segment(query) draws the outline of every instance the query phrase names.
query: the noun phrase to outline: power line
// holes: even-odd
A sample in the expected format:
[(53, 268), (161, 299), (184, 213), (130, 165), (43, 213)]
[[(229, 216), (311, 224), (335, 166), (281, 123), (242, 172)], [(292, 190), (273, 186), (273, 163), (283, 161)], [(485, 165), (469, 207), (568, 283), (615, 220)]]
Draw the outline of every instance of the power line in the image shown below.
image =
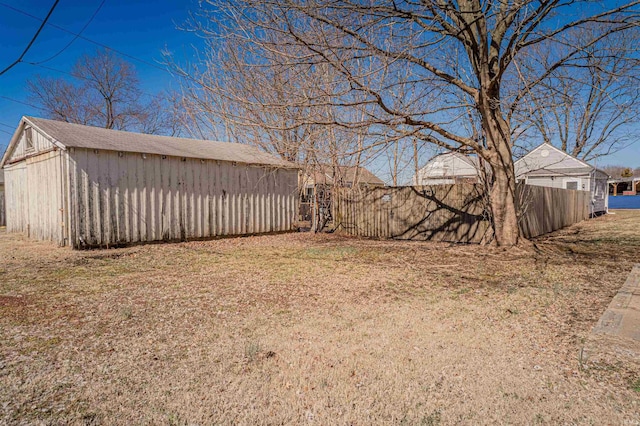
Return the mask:
[(0, 98), (3, 99), (11, 101), (17, 103), (27, 106), (43, 111), (46, 110), (43, 108), (38, 106), (22, 101), (12, 98), (2, 95), (0, 95)]
[(0, 72), (0, 76), (2, 75), (19, 63), (20, 63), (23, 57), (24, 57), (35, 41), (46, 24), (49, 18), (55, 9), (59, 2), (59, 0), (55, 0), (55, 1), (44, 20), (42, 22), (37, 31), (27, 46), (18, 59)]
[(105, 4), (106, 0), (102, 0), (98, 7), (90, 18), (85, 24), (79, 32), (72, 40), (54, 55), (44, 60), (36, 62), (35, 64), (41, 64), (49, 61), (57, 57), (74, 43), (81, 35), (91, 23), (96, 16)]
[(8, 128), (12, 128), (12, 129), (16, 127), (5, 123), (0, 122), (0, 126), (4, 126)]
[(0, 129), (0, 132), (5, 133), (9, 135), (13, 136), (13, 133), (10, 132), (2, 129)]
[[(65, 28), (52, 23), (48, 23), (48, 25), (59, 30), (75, 36), (81, 39), (98, 46), (103, 48), (114, 52), (128, 58), (160, 70), (170, 73), (170, 71), (163, 67), (153, 63), (136, 57), (115, 49), (102, 43), (92, 40), (80, 34), (75, 33)], [(41, 21), (41, 19), (29, 13), (17, 8), (3, 2), (0, 2), (0, 6), (7, 8), (16, 12), (37, 20)]]

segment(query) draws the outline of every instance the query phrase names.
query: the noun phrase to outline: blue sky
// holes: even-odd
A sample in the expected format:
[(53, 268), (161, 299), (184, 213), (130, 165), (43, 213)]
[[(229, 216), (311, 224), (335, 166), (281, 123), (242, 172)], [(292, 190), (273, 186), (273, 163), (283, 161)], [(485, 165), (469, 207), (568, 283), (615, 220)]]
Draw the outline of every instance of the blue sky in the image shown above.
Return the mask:
[[(193, 51), (192, 44), (199, 42), (195, 35), (176, 29), (188, 19), (189, 10), (196, 10), (197, 1), (182, 0), (138, 1), (107, 0), (82, 36), (152, 64), (156, 64), (158, 68), (128, 58), (124, 58), (135, 66), (144, 91), (152, 94), (171, 87), (177, 88), (177, 83), (168, 72), (161, 70), (162, 50), (167, 49), (175, 54), (178, 60), (188, 60)], [(64, 77), (63, 74), (27, 64), (20, 63), (0, 77), (0, 152), (4, 152), (11, 136), (5, 132), (13, 133), (22, 115), (40, 115), (38, 109), (2, 98), (7, 97), (29, 103), (26, 82), (38, 74), (45, 76)], [(0, 5), (0, 70), (18, 58), (37, 30), (41, 22)], [(64, 28), (77, 34), (98, 8), (102, 0), (61, 0), (48, 22)], [(75, 37), (47, 24), (23, 61), (38, 62), (49, 58), (69, 43)], [(68, 72), (82, 54), (95, 52), (98, 46), (78, 38), (71, 46), (54, 59), (41, 65)], [(43, 19), (53, 4), (53, 0), (0, 0), (4, 3)]]
[[(195, 35), (178, 29), (188, 18), (190, 12), (198, 8), (198, 0), (180, 0), (136, 1), (106, 0), (104, 5), (82, 35), (87, 38), (155, 65), (156, 67), (126, 58), (135, 65), (145, 93), (156, 93), (168, 88), (177, 88), (177, 82), (159, 63), (162, 59), (162, 51), (166, 49), (173, 53), (179, 62), (192, 60), (193, 47), (199, 40)], [(4, 3), (44, 19), (54, 0), (0, 0), (0, 70), (19, 57), (40, 24), (37, 20), (2, 6)], [(40, 115), (38, 109), (2, 98), (6, 97), (29, 103), (26, 82), (37, 74), (55, 77), (64, 76), (57, 72), (22, 63), (0, 76), (0, 153), (4, 151), (22, 115)], [(61, 0), (48, 22), (77, 33), (95, 12), (102, 0)], [(72, 40), (74, 36), (47, 25), (23, 60), (30, 62), (43, 61), (56, 53)], [(54, 59), (41, 65), (69, 72), (81, 54), (94, 52), (98, 46), (78, 38), (71, 46)], [(635, 143), (615, 154), (599, 159), (597, 165), (619, 164), (631, 167), (640, 167), (640, 143)]]

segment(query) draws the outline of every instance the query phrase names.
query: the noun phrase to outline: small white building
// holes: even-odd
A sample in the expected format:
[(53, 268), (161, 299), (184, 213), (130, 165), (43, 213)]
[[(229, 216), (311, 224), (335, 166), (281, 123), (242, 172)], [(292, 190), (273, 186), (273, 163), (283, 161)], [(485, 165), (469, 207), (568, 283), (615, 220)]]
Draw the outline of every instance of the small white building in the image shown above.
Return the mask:
[(295, 230), (298, 207), (298, 167), (254, 147), (243, 144), (216, 142), (133, 133), (23, 116), (0, 163), (6, 175), (7, 232), (25, 232), (32, 238), (52, 241), (75, 248), (116, 246), (142, 242), (186, 240), (228, 235), (241, 235)]
[(530, 185), (586, 191), (591, 191), (591, 215), (606, 213), (608, 206), (608, 174), (583, 161), (578, 159), (547, 143), (543, 143), (514, 163), (516, 179)]
[(4, 177), (4, 173), (2, 169), (0, 167), (0, 226), (5, 226), (6, 224), (6, 213), (5, 200)]
[(470, 155), (458, 152), (447, 152), (433, 157), (418, 171), (413, 180), (413, 185), (437, 185), (461, 183), (478, 183), (480, 180), (480, 170), (478, 158), (474, 155)]

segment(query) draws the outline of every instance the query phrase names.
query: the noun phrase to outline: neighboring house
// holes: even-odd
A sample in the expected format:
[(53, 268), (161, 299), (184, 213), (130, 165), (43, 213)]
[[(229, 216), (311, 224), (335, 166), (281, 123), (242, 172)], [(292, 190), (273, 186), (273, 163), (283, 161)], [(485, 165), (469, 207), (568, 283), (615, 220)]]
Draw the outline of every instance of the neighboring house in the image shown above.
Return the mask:
[(609, 189), (609, 193), (614, 196), (621, 195), (637, 195), (638, 192), (640, 192), (640, 177), (630, 177), (626, 178), (608, 179)]
[(588, 191), (591, 191), (591, 215), (606, 213), (608, 206), (608, 187), (607, 180), (609, 176), (604, 172), (585, 162), (574, 157), (547, 143), (543, 143), (514, 163), (516, 179), (530, 185)]
[(6, 224), (6, 213), (5, 200), (4, 177), (4, 173), (2, 169), (0, 167), (0, 226), (5, 226)]
[(462, 183), (478, 183), (480, 180), (479, 171), (480, 169), (477, 155), (470, 155), (458, 152), (447, 152), (433, 157), (418, 171), (413, 180), (413, 185), (438, 185)]
[(139, 134), (23, 116), (0, 163), (5, 172), (8, 232), (25, 232), (33, 238), (52, 241), (77, 248), (155, 241), (180, 240), (294, 230), (298, 208), (298, 167), (248, 145)]

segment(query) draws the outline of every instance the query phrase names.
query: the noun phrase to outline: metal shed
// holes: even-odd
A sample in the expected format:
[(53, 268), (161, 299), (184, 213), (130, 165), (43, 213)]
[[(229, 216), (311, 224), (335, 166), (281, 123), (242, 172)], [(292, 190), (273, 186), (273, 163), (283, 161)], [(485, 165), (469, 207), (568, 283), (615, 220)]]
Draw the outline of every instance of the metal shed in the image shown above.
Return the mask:
[(6, 174), (7, 232), (25, 232), (31, 237), (77, 248), (102, 247), (152, 241), (171, 241), (294, 230), (298, 207), (298, 167), (249, 145), (131, 133), (30, 117), (23, 117), (0, 163)]
[(5, 199), (4, 178), (4, 174), (2, 169), (0, 167), (0, 226), (5, 226), (6, 224), (6, 216)]

